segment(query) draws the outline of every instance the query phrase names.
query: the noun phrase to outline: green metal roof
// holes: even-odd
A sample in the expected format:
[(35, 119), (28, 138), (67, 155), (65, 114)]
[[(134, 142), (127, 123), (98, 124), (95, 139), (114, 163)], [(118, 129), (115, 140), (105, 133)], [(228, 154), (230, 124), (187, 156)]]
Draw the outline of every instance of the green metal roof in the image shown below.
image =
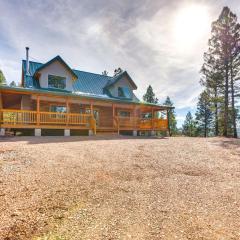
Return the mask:
[[(31, 61), (29, 63), (29, 74), (26, 74), (26, 61), (24, 60), (22, 61), (23, 81), (23, 88), (16, 87), (14, 88), (12, 87), (0, 86), (0, 88), (9, 89), (7, 88), (13, 89), (24, 92), (25, 91), (30, 92), (49, 93), (59, 95), (79, 97), (83, 97), (92, 99), (96, 99), (108, 101), (110, 100), (114, 102), (128, 103), (141, 104), (166, 108), (170, 107), (166, 106), (144, 102), (141, 102), (134, 94), (134, 99), (137, 100), (113, 97), (107, 89), (118, 81), (124, 76), (128, 77), (134, 89), (138, 88), (127, 72), (125, 71), (113, 77), (72, 69), (64, 62), (60, 56), (57, 56), (45, 64), (37, 62)], [(66, 90), (42, 88), (40, 87), (39, 82), (35, 77), (35, 73), (45, 67), (51, 63), (56, 60), (61, 61), (66, 67), (70, 69), (76, 78), (76, 79), (73, 83), (73, 92), (68, 91)]]
[[(115, 83), (124, 75), (126, 75), (129, 79), (135, 90), (137, 87), (126, 71), (118, 75), (113, 77), (109, 76), (82, 71), (71, 69), (72, 73), (73, 72), (77, 79), (73, 82), (73, 93), (80, 93), (89, 95), (90, 94), (97, 95), (101, 95), (101, 97), (103, 97), (102, 95), (106, 95), (106, 97), (113, 97), (108, 94), (107, 88), (111, 86)], [(26, 74), (26, 62), (24, 59), (22, 62), (22, 66), (24, 78), (24, 87), (28, 88), (41, 89), (41, 88), (38, 81), (35, 77), (35, 73), (47, 66), (54, 61), (59, 60), (59, 61), (63, 61), (61, 57), (57, 56), (45, 64), (44, 64), (37, 62), (30, 61), (29, 64), (29, 75)]]
[(135, 83), (126, 71), (124, 71), (119, 74), (111, 78), (111, 80), (106, 84), (105, 88), (107, 88), (113, 85), (118, 81), (124, 76), (126, 76), (129, 80), (134, 90), (138, 89), (137, 88), (137, 85)]
[(38, 72), (48, 66), (52, 63), (56, 61), (58, 61), (63, 64), (63, 65), (75, 78), (79, 78), (78, 77), (73, 71), (62, 58), (59, 55), (55, 57), (46, 63), (45, 64), (41, 64), (37, 69), (36, 68), (34, 74)]

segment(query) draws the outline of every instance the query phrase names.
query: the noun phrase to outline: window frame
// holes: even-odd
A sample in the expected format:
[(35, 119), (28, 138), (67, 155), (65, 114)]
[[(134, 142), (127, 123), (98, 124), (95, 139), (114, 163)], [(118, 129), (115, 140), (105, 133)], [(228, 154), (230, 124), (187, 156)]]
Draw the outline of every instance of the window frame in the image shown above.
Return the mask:
[[(123, 117), (123, 118), (130, 118), (131, 117), (131, 112), (127, 110), (120, 110), (118, 111), (118, 115), (119, 117)], [(121, 113), (127, 113), (126, 115), (124, 114), (123, 115)], [(124, 116), (125, 115), (125, 116)]]
[[(49, 108), (49, 112), (53, 113), (55, 114), (51, 114), (50, 117), (54, 119), (61, 119), (65, 118), (66, 115), (65, 115), (67, 112), (67, 107), (66, 105), (50, 104)], [(61, 107), (65, 108), (65, 111), (64, 112), (60, 111), (52, 111), (52, 107), (57, 107), (55, 108)]]
[[(126, 98), (125, 97), (122, 87), (118, 87), (118, 97), (122, 98)], [(120, 95), (120, 93), (121, 93), (121, 94)]]
[[(59, 75), (48, 74), (48, 88), (55, 89), (65, 90), (66, 88), (67, 81), (66, 77), (58, 76)], [(60, 85), (54, 86), (50, 85), (49, 81), (52, 81), (49, 79), (50, 77), (61, 78), (57, 80), (55, 78), (55, 82), (56, 81), (64, 80), (64, 88), (60, 87), (58, 86)]]
[[(132, 91), (131, 90), (128, 86), (119, 86), (118, 89), (118, 97), (121, 98), (132, 99), (133, 95)], [(129, 96), (126, 95), (126, 92), (129, 92)]]

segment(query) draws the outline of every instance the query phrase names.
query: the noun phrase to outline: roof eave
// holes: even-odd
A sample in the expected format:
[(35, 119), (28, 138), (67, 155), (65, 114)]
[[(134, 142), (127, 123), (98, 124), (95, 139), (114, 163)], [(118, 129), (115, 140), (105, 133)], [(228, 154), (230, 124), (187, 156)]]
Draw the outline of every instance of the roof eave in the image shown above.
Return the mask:
[(69, 96), (82, 98), (91, 99), (96, 99), (101, 101), (105, 101), (118, 102), (128, 104), (145, 105), (158, 107), (160, 108), (169, 109), (173, 107), (171, 107), (147, 103), (135, 101), (131, 101), (122, 99), (110, 98), (106, 98), (94, 96), (89, 96), (76, 94), (69, 92), (57, 92), (44, 90), (40, 89), (28, 88), (15, 87), (3, 86), (4, 85), (0, 86), (0, 91), (1, 89), (10, 90), (8, 91), (13, 90), (21, 92), (30, 92), (35, 93), (50, 94), (62, 96)]
[(38, 68), (36, 70), (33, 76), (34, 77), (37, 75), (35, 74), (51, 64), (52, 63), (56, 61), (58, 61), (62, 63), (65, 67), (72, 75), (75, 78), (73, 79), (77, 79), (78, 77), (74, 72), (62, 58), (59, 55), (55, 57), (49, 61)]
[(120, 80), (123, 75), (127, 75), (127, 77), (128, 77), (130, 81), (132, 86), (133, 86), (133, 90), (137, 90), (137, 86), (130, 76), (127, 72), (128, 71), (125, 71), (123, 72), (118, 75), (112, 78), (115, 78), (114, 81), (105, 86), (104, 89), (106, 89), (112, 86), (118, 81)]

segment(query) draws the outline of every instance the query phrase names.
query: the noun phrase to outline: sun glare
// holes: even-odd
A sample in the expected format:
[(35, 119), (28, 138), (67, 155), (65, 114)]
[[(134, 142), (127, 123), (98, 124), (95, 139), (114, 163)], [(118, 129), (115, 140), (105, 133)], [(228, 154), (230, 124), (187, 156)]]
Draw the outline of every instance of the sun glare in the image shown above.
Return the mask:
[(211, 23), (207, 7), (202, 5), (191, 5), (180, 9), (176, 14), (174, 25), (173, 27), (174, 35), (180, 47), (187, 47), (193, 45), (195, 45), (200, 38), (206, 33), (208, 32), (209, 27)]

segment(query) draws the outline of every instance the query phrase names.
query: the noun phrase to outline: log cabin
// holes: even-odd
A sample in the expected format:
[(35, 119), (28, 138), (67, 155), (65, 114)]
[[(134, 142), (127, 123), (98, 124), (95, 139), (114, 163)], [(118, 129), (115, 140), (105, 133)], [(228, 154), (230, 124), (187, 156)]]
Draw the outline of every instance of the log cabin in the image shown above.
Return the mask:
[(20, 131), (29, 130), (36, 136), (46, 135), (47, 130), (56, 130), (60, 131), (62, 135), (67, 136), (85, 133), (92, 135), (106, 133), (114, 133), (119, 134), (128, 132), (135, 136), (145, 133), (153, 135), (160, 131), (169, 132), (168, 113), (171, 107), (162, 105), (149, 103), (140, 101), (136, 96), (134, 92), (138, 87), (126, 71), (121, 71), (113, 76), (92, 73), (73, 69), (59, 56), (57, 56), (45, 63), (29, 61), (29, 48), (26, 48), (26, 59), (22, 61), (22, 70), (21, 83), (20, 87), (12, 87), (4, 85), (0, 86), (0, 123), (1, 135), (5, 135), (7, 131), (16, 130)]

